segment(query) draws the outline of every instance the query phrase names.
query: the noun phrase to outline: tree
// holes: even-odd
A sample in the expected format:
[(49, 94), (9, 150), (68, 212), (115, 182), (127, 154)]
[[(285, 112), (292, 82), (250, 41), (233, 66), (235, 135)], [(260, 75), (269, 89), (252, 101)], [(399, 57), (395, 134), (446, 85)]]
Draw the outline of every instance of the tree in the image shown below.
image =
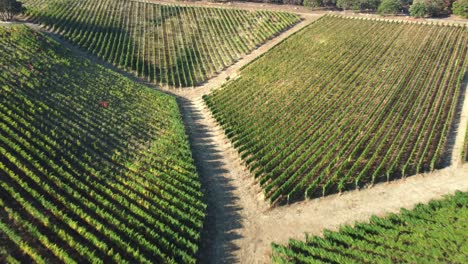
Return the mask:
[(449, 0), (415, 0), (413, 4), (413, 5), (410, 6), (410, 12), (411, 16), (420, 17), (425, 17), (427, 16), (432, 17), (445, 16), (449, 14), (450, 13), (450, 9), (451, 1)]
[(304, 0), (303, 3), (304, 6), (309, 7), (319, 7), (323, 6), (323, 1), (321, 0)]
[(281, 2), (284, 4), (297, 5), (301, 5), (303, 4), (303, 0), (285, 0)]
[(455, 2), (454, 1), (452, 9), (453, 13), (453, 14), (461, 16), (465, 18), (468, 18), (468, 0), (459, 0)]
[(357, 5), (357, 1), (355, 0), (337, 0), (336, 2), (336, 6), (344, 10), (357, 10), (359, 9), (359, 5)]
[(336, 0), (322, 0), (324, 6), (328, 6), (331, 7), (336, 6)]
[(359, 7), (360, 10), (377, 10), (381, 1), (382, 0), (360, 0), (358, 1), (360, 6)]
[(358, 9), (354, 7), (356, 7), (356, 1), (352, 0), (336, 0), (336, 7), (340, 8), (344, 10), (355, 10)]
[(11, 21), (14, 17), (16, 15), (23, 12), (24, 7), (23, 9), (22, 3), (15, 0), (0, 0), (0, 20), (7, 21)]
[(417, 2), (415, 2), (411, 5), (409, 10), (411, 16), (419, 18), (427, 16), (427, 12), (426, 5), (421, 1)]
[(379, 14), (383, 15), (386, 14), (396, 14), (400, 12), (402, 6), (401, 1), (402, 0), (382, 0), (381, 4), (379, 5), (378, 10)]
[(337, 0), (335, 5), (339, 8), (346, 10), (377, 10), (378, 5), (379, 7), (380, 0)]
[(450, 10), (449, 9), (450, 1), (447, 2), (443, 0), (425, 0), (424, 2), (427, 10), (427, 14), (432, 17), (436, 17), (441, 16), (448, 15)]

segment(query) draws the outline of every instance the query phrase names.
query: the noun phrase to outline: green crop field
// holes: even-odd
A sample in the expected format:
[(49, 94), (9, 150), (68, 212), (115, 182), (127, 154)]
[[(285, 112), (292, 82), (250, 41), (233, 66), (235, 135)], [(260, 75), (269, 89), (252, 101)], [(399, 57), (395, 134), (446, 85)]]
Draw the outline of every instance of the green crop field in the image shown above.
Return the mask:
[[(465, 84), (468, 71), (468, 22), (450, 13), (442, 19), (412, 18), (406, 14), (383, 18), (376, 14), (352, 14), (335, 9), (309, 9), (310, 1), (298, 8), (262, 0), (252, 4), (241, 1), (117, 0), (0, 0), (0, 263), (267, 263), (467, 263), (468, 249), (468, 133)], [(388, 0), (367, 0), (361, 3), (410, 10), (410, 15), (429, 5)], [(401, 179), (413, 177), (370, 188), (375, 184)]]
[(239, 77), (204, 98), (216, 118), (263, 189), (266, 196), (272, 203), (284, 202), (334, 193), (381, 181), (389, 180), (443, 167), (442, 157), (460, 95), (462, 78), (467, 69), (468, 32), (466, 27), (369, 20), (325, 16), (286, 40), (260, 58), (243, 69)]
[(0, 262), (43, 263), (113, 263), (195, 263), (206, 207), (202, 200), (203, 196), (178, 107), (174, 98), (138, 84), (89, 61), (75, 57), (57, 43), (23, 26), (0, 27), (0, 118), (0, 256)]
[(23, 0), (28, 15), (38, 22), (51, 28), (72, 42), (105, 60), (126, 69), (134, 72), (138, 75), (158, 84), (179, 87), (194, 86), (200, 84), (235, 62), (267, 40), (301, 20), (298, 15), (283, 12), (251, 11), (232, 9), (197, 7), (148, 3), (144, 1), (118, 0), (87, 0), (83, 1), (65, 0)]
[(467, 235), (468, 231), (468, 193), (459, 192), (454, 195), (439, 201), (433, 201), (426, 205), (419, 204), (411, 211), (402, 209), (401, 214), (392, 214), (384, 218), (372, 217), (369, 223), (357, 223), (354, 227), (348, 226), (342, 226), (338, 232), (324, 231), (323, 237), (308, 236), (305, 241), (292, 240), (285, 246), (272, 244), (274, 263), (341, 263), (345, 264), (356, 263), (455, 263), (466, 264), (468, 253)]

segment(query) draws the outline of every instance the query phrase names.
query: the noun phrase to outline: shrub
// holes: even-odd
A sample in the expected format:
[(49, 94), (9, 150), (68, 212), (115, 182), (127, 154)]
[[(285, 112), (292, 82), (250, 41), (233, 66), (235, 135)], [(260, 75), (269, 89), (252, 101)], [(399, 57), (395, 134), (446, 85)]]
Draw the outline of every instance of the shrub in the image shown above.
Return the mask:
[(323, 6), (336, 6), (336, 0), (322, 0), (323, 4)]
[(11, 21), (14, 17), (16, 15), (23, 12), (23, 8), (22, 3), (15, 0), (0, 0), (0, 20), (7, 21)]
[(416, 0), (418, 1), (414, 1), (413, 5), (410, 6), (410, 12), (411, 16), (418, 17), (435, 17), (448, 15), (450, 12), (450, 7), (451, 1), (447, 0)]
[(336, 6), (339, 8), (346, 10), (358, 10), (359, 8), (357, 4), (357, 1), (353, 0), (337, 0), (336, 2)]
[(319, 7), (323, 6), (323, 1), (321, 0), (304, 0), (303, 3), (304, 6), (309, 7)]
[(360, 10), (377, 10), (381, 1), (382, 0), (360, 0), (358, 1), (360, 6), (359, 7)]
[(283, 4), (298, 5), (302, 5), (303, 3), (303, 1), (301, 0), (284, 0), (283, 3)]
[(337, 0), (335, 5), (339, 8), (346, 10), (376, 10), (380, 3), (380, 0)]
[(447, 3), (443, 0), (425, 0), (424, 2), (426, 6), (427, 12), (427, 14), (431, 17), (436, 17), (441, 16), (448, 15), (450, 10), (449, 9), (450, 2)]
[(427, 10), (425, 4), (422, 2), (416, 2), (411, 5), (409, 10), (411, 16), (419, 18), (427, 16)]
[(378, 9), (379, 14), (383, 14), (381, 15), (388, 14), (396, 14), (400, 12), (402, 6), (400, 0), (383, 0), (379, 6)]
[(468, 0), (459, 0), (455, 2), (454, 1), (452, 9), (453, 13), (453, 14), (461, 16), (465, 18), (468, 18)]

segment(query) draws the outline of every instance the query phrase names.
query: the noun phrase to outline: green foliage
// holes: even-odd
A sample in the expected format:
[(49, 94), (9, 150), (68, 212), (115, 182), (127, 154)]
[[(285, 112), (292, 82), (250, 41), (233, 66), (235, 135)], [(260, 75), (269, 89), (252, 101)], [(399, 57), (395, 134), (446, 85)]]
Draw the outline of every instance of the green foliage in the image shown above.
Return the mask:
[(337, 0), (335, 5), (339, 8), (346, 10), (377, 10), (378, 7), (380, 3), (380, 0)]
[(304, 0), (303, 3), (304, 6), (309, 7), (322, 7), (324, 4), (322, 0)]
[(382, 0), (381, 4), (379, 5), (378, 10), (379, 14), (385, 15), (388, 14), (396, 14), (400, 12), (401, 12), (401, 6), (402, 8), (401, 1), (402, 0)]
[(359, 1), (353, 0), (336, 0), (336, 6), (339, 8), (346, 10), (359, 10), (360, 8)]
[(453, 3), (453, 7), (452, 8), (453, 14), (466, 18), (468, 18), (468, 0), (458, 0)]
[(150, 3), (146, 1), (111, 0), (97, 0), (70, 1), (52, 0), (48, 1), (36, 0), (24, 0), (25, 5), (29, 8), (27, 14), (42, 24), (62, 34), (68, 40), (88, 50), (101, 58), (162, 86), (183, 87), (195, 86), (201, 84), (238, 60), (275, 35), (300, 21), (300, 17), (294, 14), (278, 12), (199, 7), (181, 5)]
[(322, 0), (324, 5), (327, 6), (335, 6), (336, 4), (336, 0)]
[(0, 20), (7, 21), (11, 21), (14, 17), (15, 16), (23, 12), (24, 10), (22, 3), (16, 0), (0, 0)]
[(380, 5), (381, 1), (382, 0), (361, 0), (360, 3), (360, 9), (363, 10), (377, 10), (379, 5)]
[(402, 209), (400, 214), (391, 214), (385, 218), (371, 217), (370, 223), (356, 223), (354, 227), (342, 226), (338, 232), (324, 231), (324, 237), (312, 236), (306, 236), (305, 241), (292, 240), (285, 246), (272, 243), (272, 259), (274, 263), (379, 263), (466, 263), (466, 236), (468, 229), (468, 193), (457, 192), (454, 196), (450, 196), (441, 201), (432, 201), (426, 205), (419, 204), (411, 211)]
[(330, 194), (439, 168), (455, 112), (461, 77), (467, 69), (465, 57), (468, 51), (466, 44), (466, 28), (434, 25), (422, 25), (398, 22), (373, 21), (325, 16), (285, 41), (251, 64), (243, 68), (239, 77), (205, 97), (205, 101), (256, 179), (263, 189), (266, 197), (273, 203), (282, 203)]
[(9, 65), (0, 72), (0, 174), (0, 262), (8, 255), (19, 256), (24, 263), (195, 263), (206, 207), (202, 200), (203, 194), (175, 98), (135, 83), (110, 70), (75, 56), (50, 39), (23, 26), (0, 27), (0, 65)]
[(411, 6), (410, 7), (409, 12), (410, 10), (410, 15), (414, 17), (436, 17), (448, 15), (450, 11), (450, 1), (440, 0), (415, 0)]
[(411, 16), (418, 18), (426, 17), (428, 15), (428, 11), (424, 2), (414, 2), (410, 7), (409, 11)]
[(448, 15), (450, 10), (445, 0), (425, 0), (424, 2), (426, 6), (427, 12), (427, 14), (431, 17), (437, 17), (441, 16)]

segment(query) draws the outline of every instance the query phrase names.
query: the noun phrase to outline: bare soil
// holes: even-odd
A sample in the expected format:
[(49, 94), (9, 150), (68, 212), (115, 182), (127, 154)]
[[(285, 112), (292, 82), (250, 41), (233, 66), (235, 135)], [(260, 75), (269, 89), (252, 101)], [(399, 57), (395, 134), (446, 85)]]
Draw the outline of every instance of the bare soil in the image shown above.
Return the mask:
[[(303, 239), (305, 233), (320, 235), (324, 229), (336, 230), (340, 225), (351, 224), (356, 221), (365, 221), (372, 215), (383, 215), (393, 212), (398, 212), (400, 208), (412, 208), (418, 203), (425, 203), (432, 199), (436, 199), (459, 190), (468, 192), (468, 164), (462, 164), (460, 154), (468, 120), (468, 93), (465, 92), (463, 105), (460, 110), (457, 129), (453, 134), (454, 142), (450, 153), (451, 165), (444, 169), (425, 174), (421, 174), (388, 183), (377, 184), (371, 188), (305, 201), (282, 207), (272, 208), (265, 202), (260, 189), (243, 164), (238, 154), (203, 102), (202, 96), (219, 87), (229, 78), (232, 79), (239, 75), (239, 69), (270, 49), (287, 37), (296, 32), (324, 13), (305, 11), (300, 7), (293, 7), (248, 3), (233, 3), (233, 7), (268, 9), (303, 12), (308, 15), (302, 15), (305, 20), (260, 47), (200, 87), (171, 90), (156, 87), (90, 55), (56, 36), (54, 38), (79, 55), (88, 57), (93, 61), (117, 71), (136, 81), (177, 96), (190, 142), (193, 155), (204, 189), (208, 206), (207, 221), (202, 235), (203, 239), (200, 252), (200, 263), (269, 263), (271, 242), (286, 243), (290, 238)], [(35, 25), (28, 25), (35, 29), (45, 32), (50, 36), (55, 35)], [(204, 5), (226, 5), (203, 2)]]

